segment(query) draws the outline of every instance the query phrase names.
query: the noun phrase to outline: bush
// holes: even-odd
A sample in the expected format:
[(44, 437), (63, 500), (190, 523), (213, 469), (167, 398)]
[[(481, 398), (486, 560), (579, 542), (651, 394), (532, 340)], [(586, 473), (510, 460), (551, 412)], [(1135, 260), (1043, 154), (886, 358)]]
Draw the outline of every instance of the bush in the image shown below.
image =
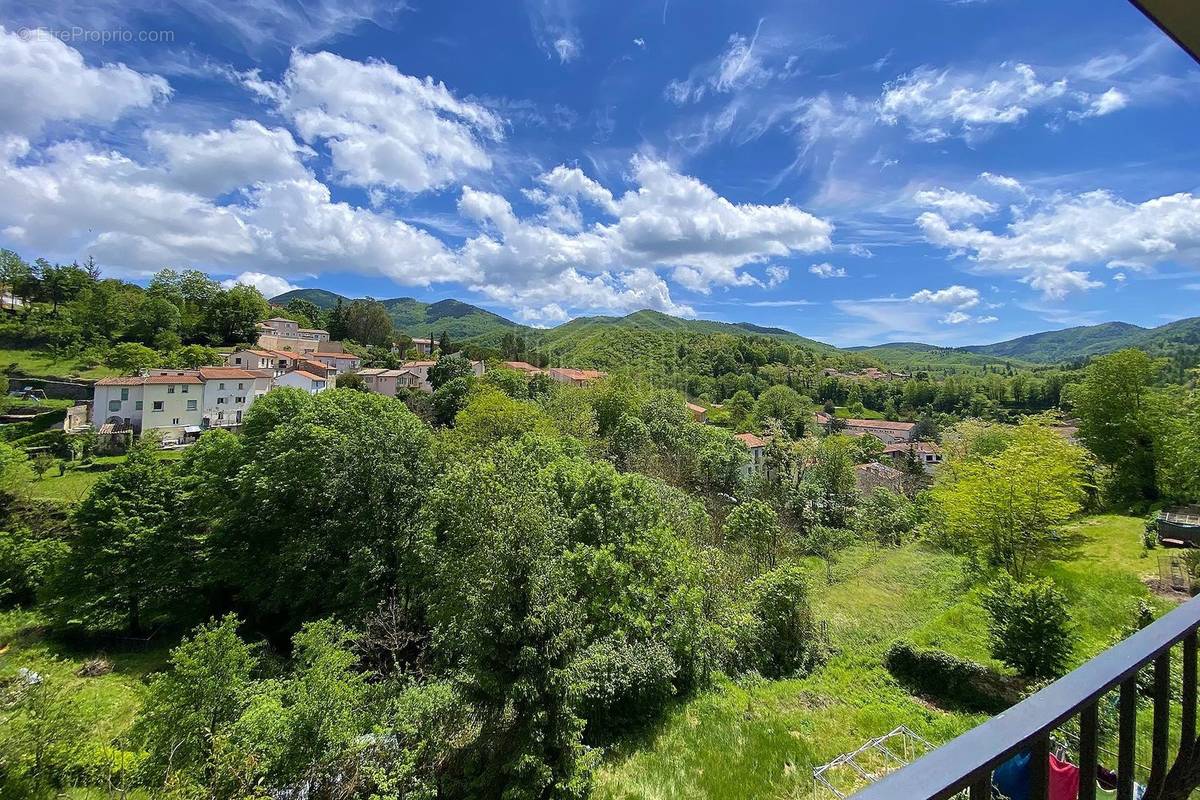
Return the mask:
[(885, 666), (894, 677), (913, 691), (935, 699), (942, 703), (968, 712), (999, 713), (1019, 701), (1022, 695), (1020, 682), (1002, 675), (982, 664), (957, 657), (937, 649), (920, 649), (908, 642), (901, 641), (893, 644), (885, 656)]
[(1064, 673), (1070, 660), (1076, 635), (1070, 624), (1066, 598), (1048, 578), (1020, 583), (1007, 574), (1003, 574), (982, 599), (989, 616), (988, 627), (993, 655), (1024, 675), (1035, 678), (1053, 678)]
[(750, 627), (748, 641), (743, 643), (743, 647), (748, 646), (752, 655), (746, 660), (765, 677), (784, 677), (808, 671), (821, 662), (826, 654), (826, 648), (817, 631), (808, 597), (807, 584), (802, 569), (792, 566), (786, 566), (765, 573), (751, 585), (753, 623)]

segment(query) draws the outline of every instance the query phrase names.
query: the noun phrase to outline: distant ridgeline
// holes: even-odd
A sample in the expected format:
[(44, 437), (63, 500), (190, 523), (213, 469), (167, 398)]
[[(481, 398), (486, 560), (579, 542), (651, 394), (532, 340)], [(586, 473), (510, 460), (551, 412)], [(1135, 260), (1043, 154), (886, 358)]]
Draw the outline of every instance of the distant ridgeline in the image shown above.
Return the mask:
[[(467, 343), (502, 351), (519, 339), (522, 348), (543, 351), (556, 360), (607, 369), (630, 365), (640, 359), (663, 363), (669, 350), (694, 345), (697, 337), (724, 334), (737, 337), (764, 337), (782, 344), (810, 350), (816, 356), (841, 361), (850, 367), (883, 364), (912, 371), (925, 370), (941, 373), (1036, 369), (1051, 365), (1077, 365), (1088, 358), (1132, 346), (1171, 360), (1176, 379), (1200, 362), (1200, 317), (1186, 319), (1149, 329), (1126, 323), (1113, 322), (1034, 334), (995, 344), (949, 348), (911, 342), (842, 349), (780, 329), (751, 324), (682, 319), (647, 309), (622, 317), (600, 316), (581, 317), (545, 330), (522, 325), (474, 305), (450, 299), (428, 304), (409, 297), (378, 301), (386, 308), (398, 332), (417, 338), (439, 338), (444, 332), (457, 344)], [(282, 306), (295, 299), (307, 300), (323, 310), (335, 307), (339, 300), (347, 305), (352, 299), (321, 289), (297, 289), (271, 299), (271, 303)]]

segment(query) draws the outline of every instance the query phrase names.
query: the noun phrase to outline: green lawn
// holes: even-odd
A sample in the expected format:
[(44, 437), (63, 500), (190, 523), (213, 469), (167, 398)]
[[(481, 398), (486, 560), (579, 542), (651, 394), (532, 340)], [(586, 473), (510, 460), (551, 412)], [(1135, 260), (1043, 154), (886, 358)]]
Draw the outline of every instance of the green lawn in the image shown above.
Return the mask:
[[(666, 800), (670, 798), (809, 798), (812, 768), (904, 723), (936, 746), (984, 720), (983, 716), (943, 711), (909, 695), (882, 666), (882, 656), (893, 641), (904, 638), (999, 667), (989, 655), (984, 613), (978, 602), (979, 590), (960, 559), (915, 543), (892, 551), (853, 549), (841, 556), (832, 586), (825, 583), (823, 567), (814, 569), (814, 607), (828, 624), (837, 655), (806, 679), (736, 684), (728, 682), (680, 704), (650, 730), (610, 752), (597, 777), (594, 800)], [(1072, 615), (1081, 630), (1076, 660), (1083, 661), (1101, 651), (1133, 615), (1138, 599), (1150, 597), (1141, 577), (1155, 574), (1156, 558), (1142, 556), (1140, 518), (1105, 516), (1088, 518), (1074, 527), (1083, 540), (1073, 559), (1048, 568), (1072, 602)]]
[[(58, 473), (57, 466), (48, 472), (40, 479), (30, 473), (25, 485), (30, 497), (41, 500), (54, 500), (73, 504), (82, 500), (101, 476), (123, 461), (125, 455), (96, 457), (90, 465), (72, 464), (61, 477)], [(155, 453), (160, 460), (176, 460), (182, 457), (183, 450), (164, 450)]]
[(35, 349), (19, 349), (0, 347), (0, 373), (5, 372), (11, 367), (24, 374), (34, 377), (57, 378), (81, 378), (94, 379), (114, 375), (116, 372), (106, 367), (85, 367), (72, 358), (60, 359), (43, 350)]

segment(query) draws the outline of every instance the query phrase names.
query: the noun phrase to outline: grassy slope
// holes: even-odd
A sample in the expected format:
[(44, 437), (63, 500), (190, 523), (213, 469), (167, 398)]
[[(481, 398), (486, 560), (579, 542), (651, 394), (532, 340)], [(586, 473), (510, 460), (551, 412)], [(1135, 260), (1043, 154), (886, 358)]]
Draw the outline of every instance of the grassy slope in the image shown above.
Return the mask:
[[(84, 368), (73, 359), (58, 359), (40, 349), (17, 349), (6, 347), (0, 347), (0, 373), (5, 372), (11, 367), (24, 374), (34, 377), (61, 377), (94, 379), (117, 374), (113, 370), (103, 367)], [(10, 388), (20, 388), (14, 379)]]
[[(890, 551), (857, 548), (846, 552), (835, 567), (833, 585), (825, 584), (823, 565), (812, 561), (814, 603), (821, 617), (829, 621), (831, 639), (840, 652), (826, 665), (805, 679), (727, 683), (676, 705), (665, 717), (613, 749), (596, 778), (595, 800), (646, 798), (763, 798), (809, 796), (812, 767), (905, 723), (937, 745), (981, 722), (982, 716), (941, 711), (906, 693), (880, 665), (883, 653), (892, 641), (903, 636), (971, 658), (987, 660), (986, 633), (977, 597), (958, 558), (916, 544)], [(1049, 569), (1072, 599), (1072, 612), (1081, 629), (1080, 660), (1099, 652), (1130, 617), (1136, 598), (1148, 596), (1140, 577), (1155, 573), (1155, 557), (1142, 557), (1139, 518), (1108, 516), (1086, 519), (1077, 528), (1086, 539), (1076, 558)], [(144, 676), (164, 665), (165, 644), (148, 651), (107, 650), (117, 670), (101, 678), (84, 679), (83, 705), (94, 720), (97, 739), (107, 739), (129, 727), (144, 691)], [(22, 666), (68, 675), (91, 655), (45, 638), (36, 612), (14, 610), (0, 613), (0, 681)]]
[[(809, 796), (812, 768), (904, 723), (937, 745), (981, 722), (982, 716), (940, 711), (906, 693), (881, 666), (882, 655), (893, 640), (906, 637), (922, 645), (937, 646), (964, 657), (990, 662), (983, 611), (959, 559), (914, 544), (894, 551), (853, 550), (843, 556), (831, 587), (814, 577), (817, 613), (829, 621), (832, 640), (840, 652), (827, 665), (804, 679), (741, 685), (729, 683), (682, 703), (649, 732), (611, 754), (597, 777), (595, 800), (646, 798), (763, 798)], [(1105, 516), (1086, 520), (1077, 527), (1086, 539), (1076, 559), (1049, 568), (1073, 601), (1073, 615), (1080, 627), (1079, 661), (1095, 655), (1131, 617), (1136, 600), (1149, 594), (1139, 577), (1155, 573), (1155, 558), (1141, 558), (1141, 519)]]
[[(49, 471), (40, 479), (30, 473), (24, 487), (31, 497), (40, 500), (52, 500), (75, 504), (82, 500), (94, 484), (108, 471), (124, 460), (124, 456), (96, 457), (91, 464), (86, 466), (77, 464), (69, 465), (64, 475), (58, 476), (57, 467)], [(183, 450), (166, 450), (155, 453), (157, 457), (164, 460), (175, 460), (182, 457)]]

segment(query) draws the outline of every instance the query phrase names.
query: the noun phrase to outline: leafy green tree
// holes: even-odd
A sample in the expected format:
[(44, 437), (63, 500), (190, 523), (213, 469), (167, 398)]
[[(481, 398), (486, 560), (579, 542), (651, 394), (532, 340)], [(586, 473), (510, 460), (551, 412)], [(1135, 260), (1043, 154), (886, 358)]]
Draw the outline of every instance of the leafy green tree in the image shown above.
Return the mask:
[(754, 397), (747, 390), (738, 390), (724, 405), (737, 429), (745, 429), (753, 413), (755, 404)]
[(993, 655), (1029, 677), (1044, 679), (1057, 677), (1065, 673), (1069, 665), (1076, 636), (1071, 622), (1067, 599), (1049, 579), (1019, 582), (1003, 572), (984, 595), (982, 601), (988, 615), (988, 629)]
[(460, 378), (474, 378), (474, 370), (471, 362), (462, 356), (454, 355), (441, 355), (428, 371), (428, 380), (435, 391), (451, 381)]
[(760, 427), (765, 427), (771, 419), (776, 420), (790, 436), (800, 437), (804, 435), (806, 422), (811, 414), (809, 401), (793, 389), (784, 385), (776, 385), (770, 387), (761, 393), (754, 407), (754, 416)]
[(1067, 521), (1080, 510), (1083, 497), (1082, 476), (1086, 462), (1084, 452), (1034, 418), (1028, 418), (1010, 432), (1008, 445), (997, 453), (986, 455), (952, 455), (936, 478), (932, 494), (944, 533), (952, 541), (979, 554), (989, 564), (1004, 568), (1020, 580), (1031, 566), (1061, 553), (1069, 543), (1062, 530)]
[(77, 620), (89, 629), (143, 632), (146, 623), (172, 618), (193, 599), (193, 592), (203, 570), (198, 558), (197, 543), (176, 524), (182, 513), (178, 479), (167, 465), (157, 459), (149, 445), (133, 447), (126, 461), (104, 476), (74, 513), (75, 537), (57, 584), (55, 607), (60, 621)]
[(157, 366), (160, 360), (159, 354), (152, 349), (141, 344), (130, 342), (115, 345), (110, 349), (105, 359), (106, 365), (125, 375), (135, 375)]
[(394, 323), (384, 304), (374, 300), (356, 300), (351, 303), (346, 311), (346, 335), (354, 341), (367, 345), (390, 346), (392, 342)]
[(290, 300), (285, 308), (297, 321), (302, 323), (302, 327), (314, 328), (319, 326), (321, 318), (321, 312), (319, 307), (310, 301), (298, 297)]
[(1126, 349), (1093, 360), (1086, 369), (1083, 382), (1073, 387), (1072, 400), (1080, 422), (1079, 437), (1102, 462), (1113, 467), (1117, 474), (1117, 488), (1129, 499), (1154, 499), (1157, 495), (1155, 483), (1155, 432), (1157, 416), (1152, 398), (1151, 386), (1162, 365), (1140, 350)]
[(270, 310), (269, 304), (256, 288), (239, 284), (221, 292), (214, 297), (204, 312), (203, 323), (211, 342), (227, 345), (256, 342), (258, 336), (257, 323), (268, 317)]
[(752, 601), (752, 613), (755, 621), (752, 640), (742, 646), (751, 652), (750, 660), (762, 675), (773, 678), (783, 678), (806, 672), (818, 664), (824, 656), (824, 648), (818, 637), (814, 616), (810, 606), (808, 588), (803, 570), (795, 566), (784, 566), (763, 574), (749, 588)]
[(912, 535), (920, 519), (916, 504), (901, 494), (879, 487), (865, 497), (858, 508), (858, 529), (870, 535), (880, 546), (897, 547)]
[(353, 389), (359, 391), (366, 391), (365, 379), (359, 373), (348, 372), (337, 376), (335, 382), (337, 388)]
[(194, 344), (181, 347), (168, 353), (163, 360), (165, 366), (180, 369), (197, 369), (201, 367), (224, 365), (225, 359), (221, 352), (213, 348), (201, 345)]
[(178, 334), (181, 326), (182, 318), (178, 307), (166, 298), (155, 295), (148, 295), (137, 305), (130, 323), (129, 335), (145, 345), (153, 345), (158, 337), (164, 333)]
[(761, 568), (775, 569), (782, 541), (783, 533), (777, 514), (769, 505), (759, 500), (749, 500), (736, 506), (729, 512), (724, 524), (724, 534), (727, 540), (742, 543)]
[(838, 554), (853, 542), (855, 537), (853, 531), (845, 528), (838, 528), (819, 524), (810, 528), (801, 541), (803, 552), (820, 558), (826, 563), (826, 576), (828, 584), (833, 582), (833, 564)]
[(377, 394), (335, 389), (304, 399), (293, 397), (272, 398), (278, 389), (254, 404), (248, 413), (235, 495), (212, 537), (218, 572), (264, 614), (272, 614), (285, 630), (295, 630), (302, 621), (333, 613), (346, 614), (367, 612), (392, 588), (407, 599), (424, 578), (424, 543), (416, 525), (416, 516), (434, 471), (430, 430), (399, 401)]
[(147, 750), (146, 769), (157, 781), (165, 782), (173, 771), (202, 786), (213, 786), (217, 777), (216, 753), (232, 727), (252, 701), (255, 687), (252, 677), (260, 662), (255, 650), (237, 634), (238, 619), (232, 614), (197, 627), (192, 636), (171, 651), (170, 670), (157, 675), (151, 682), (142, 711), (135, 728), (135, 735)]
[(496, 390), (476, 392), (469, 396), (466, 403), (456, 416), (454, 424), (455, 438), (471, 448), (484, 448), (506, 439), (518, 439), (526, 434), (536, 432), (549, 432), (552, 428), (539, 406), (533, 403), (515, 400)]
[(1161, 416), (1160, 425), (1156, 478), (1159, 490), (1163, 496), (1177, 502), (1193, 501), (1200, 497), (1200, 441), (1200, 392), (1193, 390), (1184, 395), (1174, 397), (1163, 404), (1171, 411)]
[(466, 407), (475, 382), (473, 377), (460, 377), (451, 380), (441, 386), (433, 392), (431, 410), (434, 423), (443, 427), (453, 425), (458, 414)]

